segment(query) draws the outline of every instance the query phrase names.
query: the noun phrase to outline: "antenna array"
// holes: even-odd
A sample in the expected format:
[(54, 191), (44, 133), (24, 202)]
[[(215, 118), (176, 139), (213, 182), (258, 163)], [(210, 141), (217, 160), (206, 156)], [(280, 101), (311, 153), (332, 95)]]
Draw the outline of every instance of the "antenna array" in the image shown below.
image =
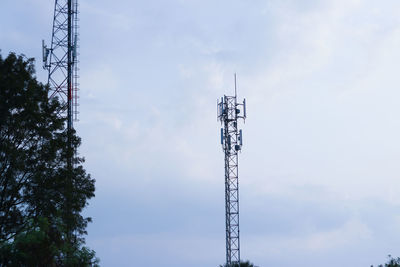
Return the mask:
[(238, 168), (238, 153), (241, 149), (243, 144), (242, 130), (238, 130), (238, 119), (246, 119), (246, 103), (245, 98), (242, 103), (237, 103), (236, 82), (236, 74), (235, 77), (235, 96), (223, 96), (220, 101), (217, 101), (217, 117), (223, 126), (221, 129), (221, 143), (225, 156), (225, 200), (226, 244), (226, 262), (229, 267), (236, 264), (240, 264), (239, 212), (239, 191)]

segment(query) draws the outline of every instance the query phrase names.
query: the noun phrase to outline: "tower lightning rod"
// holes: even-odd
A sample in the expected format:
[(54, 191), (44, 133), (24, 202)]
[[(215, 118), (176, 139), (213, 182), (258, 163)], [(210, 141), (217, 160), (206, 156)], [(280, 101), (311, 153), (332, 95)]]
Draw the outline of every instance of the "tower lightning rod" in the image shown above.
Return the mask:
[(236, 72), (234, 75), (234, 79), (235, 93), (235, 98), (237, 95), (237, 85), (236, 76)]
[(246, 120), (246, 103), (245, 98), (241, 104), (237, 102), (236, 72), (234, 76), (235, 90), (235, 96), (230, 96), (224, 95), (221, 99), (217, 101), (217, 118), (223, 126), (221, 129), (221, 144), (224, 152), (225, 170), (225, 204), (226, 246), (226, 265), (230, 267), (240, 263), (239, 208), (239, 190), (238, 167), (238, 153), (241, 149), (243, 144), (242, 129), (238, 130), (238, 120), (241, 119)]

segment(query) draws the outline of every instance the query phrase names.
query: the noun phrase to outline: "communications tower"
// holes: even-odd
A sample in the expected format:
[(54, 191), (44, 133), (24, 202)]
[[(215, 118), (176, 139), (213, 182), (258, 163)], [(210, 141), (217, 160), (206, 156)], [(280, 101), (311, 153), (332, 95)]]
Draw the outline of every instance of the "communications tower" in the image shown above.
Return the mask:
[[(44, 69), (48, 70), (48, 74), (49, 98), (57, 97), (63, 106), (60, 116), (67, 118), (67, 154), (66, 158), (67, 168), (67, 174), (65, 178), (65, 208), (64, 210), (66, 218), (72, 216), (72, 207), (71, 205), (73, 196), (72, 192), (73, 184), (73, 166), (76, 153), (73, 147), (72, 141), (73, 121), (77, 121), (78, 109), (78, 58), (78, 44), (78, 0), (55, 0), (51, 45), (49, 49), (42, 40), (43, 64)], [(67, 221), (71, 221), (67, 219), (66, 230), (67, 233), (66, 240), (69, 244), (74, 239), (73, 228)], [(67, 255), (69, 258), (70, 251)]]
[(70, 131), (73, 127), (73, 121), (77, 121), (78, 109), (78, 60), (77, 58), (78, 54), (77, 50), (78, 46), (78, 0), (55, 0), (51, 45), (49, 49), (42, 40), (43, 50), (43, 67), (48, 70), (48, 84), (50, 88), (50, 98), (54, 97), (58, 97), (60, 101), (64, 106), (63, 115), (67, 117), (67, 129)]
[(239, 212), (239, 191), (238, 168), (238, 153), (241, 149), (243, 144), (242, 129), (238, 130), (238, 120), (241, 119), (245, 120), (246, 116), (246, 103), (244, 98), (243, 103), (238, 103), (237, 99), (236, 78), (236, 73), (235, 76), (235, 96), (228, 96), (224, 95), (221, 99), (217, 101), (217, 117), (223, 126), (221, 129), (221, 145), (222, 145), (225, 157), (225, 196), (226, 250), (226, 264), (230, 267), (236, 264), (240, 264)]

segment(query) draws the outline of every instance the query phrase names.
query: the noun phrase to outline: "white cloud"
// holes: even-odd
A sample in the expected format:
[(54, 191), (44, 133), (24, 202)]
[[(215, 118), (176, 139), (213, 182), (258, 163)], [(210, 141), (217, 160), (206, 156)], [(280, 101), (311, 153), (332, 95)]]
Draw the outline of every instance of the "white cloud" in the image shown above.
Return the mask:
[[(372, 263), (380, 257), (384, 258), (396, 240), (383, 230), (386, 226), (369, 218), (367, 214), (390, 219), (400, 203), (398, 173), (399, 143), (400, 128), (397, 122), (400, 77), (397, 73), (400, 56), (399, 2), (389, 1), (383, 4), (372, 1), (223, 1), (218, 3), (210, 1), (122, 1), (117, 4), (101, 0), (94, 5), (87, 1), (81, 2), (81, 121), (75, 125), (83, 138), (82, 155), (86, 157), (88, 171), (97, 179), (98, 193), (87, 213), (93, 212), (95, 219), (88, 239), (107, 264), (119, 260), (122, 265), (134, 258), (141, 262), (154, 255), (154, 248), (160, 249), (173, 243), (164, 258), (172, 266), (216, 265), (223, 262), (223, 228), (218, 238), (213, 232), (209, 238), (200, 238), (208, 232), (198, 225), (194, 236), (188, 229), (199, 215), (219, 207), (223, 227), (223, 155), (220, 148), (215, 104), (216, 98), (233, 93), (233, 72), (238, 74), (239, 96), (247, 98), (248, 120), (244, 126), (244, 145), (240, 158), (240, 173), (244, 228), (254, 228), (263, 233), (243, 232), (243, 256), (262, 266), (314, 266), (320, 260), (356, 266)], [(15, 20), (7, 16), (0, 18), (2, 43), (9, 47), (15, 46), (31, 51), (34, 38), (38, 38), (36, 55), (40, 57), (40, 43), (44, 21), (25, 18), (20, 21), (34, 29), (30, 34)], [(125, 235), (130, 223), (122, 224), (111, 237), (105, 235), (120, 218), (126, 221), (144, 220), (136, 225), (136, 234)], [(165, 220), (165, 210), (173, 211), (182, 223), (167, 221), (155, 230), (147, 223)], [(205, 246), (213, 256), (198, 262), (196, 251)], [(371, 200), (385, 204), (381, 214), (367, 204)], [(18, 10), (21, 4), (17, 1), (6, 1), (11, 10)], [(170, 228), (173, 223), (183, 228), (177, 237), (176, 229)], [(40, 8), (52, 9), (52, 5), (41, 1)], [(111, 217), (115, 218), (109, 225), (100, 223)], [(51, 13), (34, 11), (50, 19)], [(96, 208), (96, 203), (100, 203), (107, 208)], [(186, 203), (193, 205), (193, 209), (185, 208)], [(96, 221), (104, 228), (96, 229)], [(165, 205), (160, 211), (156, 204)], [(50, 37), (50, 23), (47, 28)]]

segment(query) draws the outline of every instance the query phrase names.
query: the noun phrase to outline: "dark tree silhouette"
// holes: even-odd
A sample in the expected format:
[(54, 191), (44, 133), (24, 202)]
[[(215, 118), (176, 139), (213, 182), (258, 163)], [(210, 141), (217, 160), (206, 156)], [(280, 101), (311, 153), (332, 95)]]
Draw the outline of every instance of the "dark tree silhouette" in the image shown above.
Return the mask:
[[(388, 262), (383, 265), (382, 264), (377, 266), (378, 267), (400, 267), (400, 257), (396, 258), (398, 259), (392, 257), (391, 255), (388, 255), (388, 260), (389, 258)], [(373, 265), (370, 266), (373, 267)]]
[[(82, 167), (83, 158), (75, 157), (72, 169), (67, 168), (67, 159), (72, 152), (67, 148), (67, 133), (64, 118), (59, 115), (64, 108), (56, 98), (48, 99), (48, 88), (37, 81), (34, 75), (34, 60), (11, 53), (4, 59), (0, 56), (0, 266), (84, 266), (98, 264), (94, 251), (84, 247), (87, 222), (92, 221), (80, 214), (90, 198), (94, 197), (95, 181)], [(80, 146), (80, 139), (73, 131), (72, 136), (72, 146), (75, 151)]]
[(232, 264), (229, 266), (226, 264), (218, 266), (221, 267), (257, 267), (259, 266), (255, 266), (252, 262), (251, 264), (249, 261), (242, 262), (241, 260), (240, 264)]

